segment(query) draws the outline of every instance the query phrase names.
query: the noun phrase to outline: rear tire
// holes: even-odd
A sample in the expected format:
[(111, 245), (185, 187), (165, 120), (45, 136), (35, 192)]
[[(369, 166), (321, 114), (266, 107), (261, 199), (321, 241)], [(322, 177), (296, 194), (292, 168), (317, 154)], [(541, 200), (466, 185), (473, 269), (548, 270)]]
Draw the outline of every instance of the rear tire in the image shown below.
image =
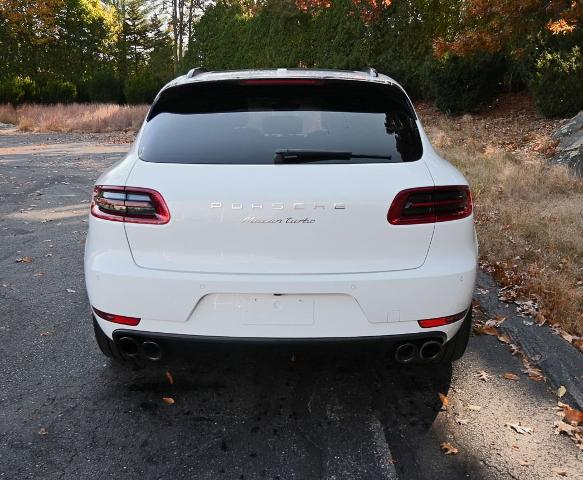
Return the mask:
[(442, 355), (439, 361), (441, 363), (450, 363), (461, 358), (466, 350), (469, 340), (472, 328), (472, 312), (471, 308), (465, 318), (461, 327), (454, 337), (445, 344)]
[(120, 351), (117, 346), (101, 329), (98, 323), (93, 316), (93, 323), (95, 338), (98, 345), (102, 353), (107, 357), (112, 358), (119, 361), (127, 361)]

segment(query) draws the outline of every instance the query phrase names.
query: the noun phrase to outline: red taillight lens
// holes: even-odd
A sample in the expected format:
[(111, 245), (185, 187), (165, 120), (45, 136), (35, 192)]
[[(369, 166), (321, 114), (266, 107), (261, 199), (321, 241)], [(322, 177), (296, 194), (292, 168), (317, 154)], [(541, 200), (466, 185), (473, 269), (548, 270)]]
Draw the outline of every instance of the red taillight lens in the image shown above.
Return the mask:
[(140, 318), (124, 316), (120, 315), (112, 314), (104, 312), (92, 307), (93, 310), (96, 315), (105, 320), (115, 323), (132, 326), (137, 326), (141, 320)]
[(97, 218), (114, 221), (118, 221), (131, 223), (152, 224), (165, 224), (169, 222), (170, 218), (170, 214), (167, 206), (163, 198), (157, 191), (145, 188), (114, 186), (96, 186), (94, 190), (91, 208), (91, 214)]
[(440, 317), (436, 318), (421, 320), (417, 321), (422, 328), (429, 328), (442, 326), (457, 322), (466, 316), (467, 310), (457, 314), (449, 316)]
[(473, 207), (469, 186), (437, 186), (409, 189), (399, 192), (392, 203), (387, 216), (389, 223), (396, 225), (406, 225), (449, 221), (468, 217), (472, 212)]

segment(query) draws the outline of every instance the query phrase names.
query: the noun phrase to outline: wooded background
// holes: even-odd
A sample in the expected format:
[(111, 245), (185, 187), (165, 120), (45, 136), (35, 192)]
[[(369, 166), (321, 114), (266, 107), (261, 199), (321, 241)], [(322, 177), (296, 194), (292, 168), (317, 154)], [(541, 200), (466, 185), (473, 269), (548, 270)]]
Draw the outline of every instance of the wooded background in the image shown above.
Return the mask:
[(414, 98), (434, 99), (441, 110), (454, 115), (474, 111), (501, 91), (530, 90), (540, 111), (547, 116), (567, 116), (583, 109), (583, 0), (144, 0), (0, 0), (0, 103), (53, 102), (92, 102), (149, 103), (164, 83), (191, 68), (222, 69), (274, 67), (307, 67), (360, 69), (371, 66), (398, 79)]

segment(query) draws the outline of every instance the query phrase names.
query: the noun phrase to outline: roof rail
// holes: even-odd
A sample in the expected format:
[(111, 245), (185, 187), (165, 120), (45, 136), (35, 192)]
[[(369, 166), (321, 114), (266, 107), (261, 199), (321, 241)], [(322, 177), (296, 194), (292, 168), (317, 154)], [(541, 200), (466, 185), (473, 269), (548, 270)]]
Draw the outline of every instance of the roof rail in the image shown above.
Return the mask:
[(369, 76), (373, 77), (377, 77), (379, 76), (377, 71), (375, 68), (371, 67), (367, 67), (365, 70), (366, 74), (367, 72)]
[(204, 68), (200, 67), (196, 67), (188, 71), (187, 75), (185, 76), (188, 78), (192, 78), (206, 71)]

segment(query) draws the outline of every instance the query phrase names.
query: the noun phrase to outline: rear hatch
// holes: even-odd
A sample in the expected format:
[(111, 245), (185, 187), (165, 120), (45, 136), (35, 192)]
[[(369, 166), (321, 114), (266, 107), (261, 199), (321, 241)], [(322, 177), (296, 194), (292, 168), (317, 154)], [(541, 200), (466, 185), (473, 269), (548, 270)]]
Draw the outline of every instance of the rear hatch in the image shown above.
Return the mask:
[(421, 160), (422, 148), (413, 111), (405, 95), (395, 86), (367, 82), (300, 79), (263, 79), (182, 85), (163, 91), (150, 112), (139, 146), (140, 157), (127, 182), (128, 186), (151, 188), (159, 192), (167, 203), (171, 218), (166, 225), (124, 224), (135, 263), (146, 268), (190, 272), (270, 274), (356, 273), (412, 269), (423, 265), (433, 234), (433, 224), (391, 225), (387, 220), (387, 211), (396, 193), (407, 188), (434, 185), (425, 165)]

